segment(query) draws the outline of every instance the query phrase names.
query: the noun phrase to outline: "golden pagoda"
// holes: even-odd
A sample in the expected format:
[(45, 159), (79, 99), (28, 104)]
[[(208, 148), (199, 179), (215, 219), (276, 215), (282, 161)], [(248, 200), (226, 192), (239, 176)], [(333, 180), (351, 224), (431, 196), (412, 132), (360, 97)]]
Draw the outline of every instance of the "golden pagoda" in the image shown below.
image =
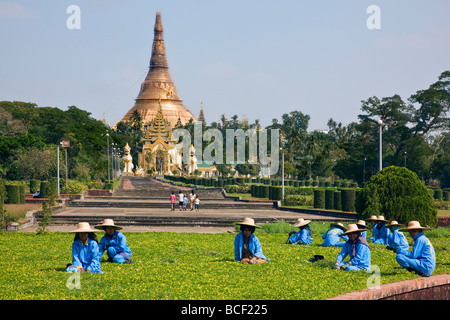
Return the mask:
[(134, 107), (127, 112), (121, 121), (128, 121), (132, 116), (133, 112), (137, 110), (142, 118), (143, 124), (147, 124), (155, 118), (156, 119), (160, 103), (162, 112), (170, 127), (175, 127), (179, 118), (183, 125), (189, 122), (191, 118), (195, 121), (194, 115), (184, 105), (178, 94), (176, 86), (170, 75), (166, 54), (165, 44), (163, 36), (163, 29), (161, 17), (161, 13), (157, 11), (154, 29), (154, 36), (151, 59), (148, 73), (143, 83), (139, 94), (135, 101)]

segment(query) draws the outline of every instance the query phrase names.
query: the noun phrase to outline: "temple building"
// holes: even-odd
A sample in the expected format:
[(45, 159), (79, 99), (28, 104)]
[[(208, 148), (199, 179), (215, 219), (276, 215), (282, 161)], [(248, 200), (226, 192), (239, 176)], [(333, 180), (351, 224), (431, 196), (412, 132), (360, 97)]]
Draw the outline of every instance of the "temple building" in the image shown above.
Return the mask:
[(172, 130), (183, 126), (191, 121), (206, 123), (203, 111), (203, 101), (201, 105), (200, 115), (198, 121), (194, 116), (184, 105), (178, 94), (176, 86), (170, 75), (163, 36), (163, 28), (161, 20), (161, 13), (157, 11), (154, 29), (154, 38), (149, 70), (133, 108), (128, 111), (121, 121), (128, 121), (137, 110), (142, 118), (144, 137), (136, 144), (138, 158), (135, 170), (135, 175), (145, 175), (150, 173), (165, 174), (197, 174), (201, 176), (211, 176), (217, 174), (217, 168), (213, 165), (198, 165), (194, 147), (190, 145), (188, 163), (183, 163), (183, 149), (177, 146), (178, 141), (174, 141)]

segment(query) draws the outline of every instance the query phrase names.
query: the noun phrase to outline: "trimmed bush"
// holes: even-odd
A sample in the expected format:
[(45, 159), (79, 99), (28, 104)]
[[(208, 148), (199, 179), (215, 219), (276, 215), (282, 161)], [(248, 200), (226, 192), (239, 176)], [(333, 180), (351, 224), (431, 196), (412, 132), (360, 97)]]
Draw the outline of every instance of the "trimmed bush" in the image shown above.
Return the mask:
[(283, 200), (281, 199), (282, 195), (282, 188), (277, 186), (270, 186), (269, 191), (269, 199), (272, 200)]
[(324, 209), (325, 207), (325, 190), (323, 189), (318, 189), (314, 190), (314, 208), (319, 208)]
[(443, 191), (443, 195), (444, 201), (450, 201), (450, 191)]
[(434, 199), (441, 200), (443, 200), (443, 193), (442, 189), (437, 189), (435, 190), (434, 191)]
[(9, 204), (20, 204), (20, 186), (18, 185), (5, 185), (6, 195), (7, 198), (6, 203)]
[(336, 190), (335, 192), (334, 190), (334, 209), (337, 210), (342, 210), (341, 197), (341, 191)]
[(57, 181), (53, 179), (48, 180), (50, 181), (42, 181), (40, 187), (40, 193), (41, 193), (40, 197), (43, 198), (49, 198), (56, 197), (57, 195)]
[(355, 212), (355, 197), (356, 199), (355, 189), (341, 189), (341, 199), (342, 211), (353, 212)]
[(37, 192), (38, 189), (39, 191), (40, 185), (40, 181), (35, 179), (31, 179), (33, 180), (30, 180), (30, 193), (34, 193), (33, 194)]
[(335, 190), (331, 189), (326, 189), (325, 192), (325, 209), (334, 209), (334, 198)]
[(407, 223), (413, 220), (419, 221), (422, 226), (429, 226), (434, 227), (438, 221), (437, 216), (437, 211), (433, 204), (433, 200), (429, 192), (426, 187), (415, 173), (406, 168), (402, 167), (390, 166), (382, 170), (372, 177), (366, 184), (362, 190), (361, 208), (357, 208), (364, 219), (366, 219), (372, 215), (382, 215), (389, 220), (396, 220), (400, 223)]
[(19, 184), (19, 192), (20, 204), (25, 204), (25, 185), (21, 184), (20, 186)]
[(261, 187), (262, 191), (261, 198), (269, 198), (269, 187), (268, 185), (264, 185), (262, 186)]

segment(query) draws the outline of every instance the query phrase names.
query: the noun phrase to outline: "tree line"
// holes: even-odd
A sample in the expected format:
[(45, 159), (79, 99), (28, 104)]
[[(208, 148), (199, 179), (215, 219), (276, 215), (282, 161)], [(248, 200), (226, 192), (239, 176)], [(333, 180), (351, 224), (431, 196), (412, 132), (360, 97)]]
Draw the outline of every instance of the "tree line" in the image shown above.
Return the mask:
[[(328, 129), (324, 131), (308, 131), (310, 116), (298, 110), (281, 115), (281, 121), (275, 118), (266, 129), (280, 129), (280, 145), (285, 158), (284, 171), (287, 177), (297, 179), (315, 179), (319, 177), (332, 180), (341, 179), (352, 180), (362, 184), (379, 170), (379, 130), (382, 128), (383, 166), (404, 166), (413, 171), (426, 183), (444, 188), (450, 187), (450, 71), (444, 71), (427, 89), (419, 90), (405, 101), (398, 95), (379, 98), (374, 96), (362, 101), (358, 121), (345, 125), (330, 118), (327, 123)], [(67, 150), (68, 158), (67, 167), (69, 178), (81, 181), (107, 180), (108, 156), (107, 134), (110, 144), (115, 143), (121, 151), (127, 142), (132, 148), (133, 160), (137, 162), (136, 143), (143, 137), (143, 131), (150, 123), (144, 124), (139, 113), (135, 112), (129, 122), (120, 122), (114, 130), (104, 123), (91, 117), (90, 113), (71, 105), (66, 111), (50, 107), (38, 107), (35, 103), (0, 101), (0, 177), (9, 180), (34, 179), (44, 180), (56, 176), (56, 147), (62, 139), (72, 142)], [(222, 130), (225, 138), (225, 129), (261, 129), (260, 119), (250, 123), (245, 119), (239, 120), (237, 114), (227, 120), (224, 113), (219, 121), (204, 125), (204, 129), (215, 128)], [(255, 175), (259, 171), (257, 166), (245, 164), (239, 167), (240, 173)], [(233, 170), (227, 165), (219, 165), (219, 171), (226, 175)], [(64, 152), (60, 152), (60, 167), (63, 173), (65, 169)], [(182, 127), (193, 132), (193, 120)], [(378, 124), (379, 119), (384, 123), (382, 127)]]

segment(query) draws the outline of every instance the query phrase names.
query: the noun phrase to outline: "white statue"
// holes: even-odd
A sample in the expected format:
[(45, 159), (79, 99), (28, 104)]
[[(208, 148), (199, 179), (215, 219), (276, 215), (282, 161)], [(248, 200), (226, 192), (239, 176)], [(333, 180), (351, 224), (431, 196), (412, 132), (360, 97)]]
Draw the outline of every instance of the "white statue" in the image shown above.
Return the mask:
[(132, 160), (132, 157), (130, 153), (131, 148), (129, 147), (128, 142), (124, 148), (124, 155), (122, 158), (122, 159), (124, 162), (124, 172), (127, 176), (127, 174), (131, 174), (134, 167)]

